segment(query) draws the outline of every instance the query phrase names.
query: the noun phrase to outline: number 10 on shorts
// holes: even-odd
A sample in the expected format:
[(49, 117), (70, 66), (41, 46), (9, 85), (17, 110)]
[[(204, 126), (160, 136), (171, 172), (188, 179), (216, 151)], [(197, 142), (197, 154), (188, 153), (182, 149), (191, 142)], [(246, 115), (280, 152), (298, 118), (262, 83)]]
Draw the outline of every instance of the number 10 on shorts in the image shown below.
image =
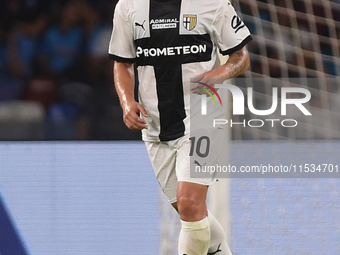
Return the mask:
[(209, 155), (210, 149), (210, 138), (207, 136), (202, 136), (198, 138), (197, 139), (194, 135), (193, 137), (188, 138), (191, 142), (191, 144), (189, 156), (193, 156), (194, 154), (194, 153), (201, 158), (205, 158)]

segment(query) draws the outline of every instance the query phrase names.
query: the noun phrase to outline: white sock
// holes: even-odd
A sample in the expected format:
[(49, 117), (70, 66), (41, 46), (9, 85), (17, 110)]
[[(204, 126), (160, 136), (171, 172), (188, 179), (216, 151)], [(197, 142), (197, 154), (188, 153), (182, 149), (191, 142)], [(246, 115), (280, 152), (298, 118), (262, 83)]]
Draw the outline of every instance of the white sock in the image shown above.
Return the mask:
[(208, 217), (210, 224), (210, 230), (211, 234), (210, 243), (208, 251), (208, 255), (214, 255), (212, 254), (221, 255), (232, 255), (232, 254), (229, 247), (227, 243), (226, 236), (223, 228), (221, 225), (209, 210), (208, 211)]
[(210, 229), (208, 216), (200, 221), (192, 222), (181, 221), (182, 225), (179, 237), (178, 248), (179, 255), (207, 255), (210, 239)]

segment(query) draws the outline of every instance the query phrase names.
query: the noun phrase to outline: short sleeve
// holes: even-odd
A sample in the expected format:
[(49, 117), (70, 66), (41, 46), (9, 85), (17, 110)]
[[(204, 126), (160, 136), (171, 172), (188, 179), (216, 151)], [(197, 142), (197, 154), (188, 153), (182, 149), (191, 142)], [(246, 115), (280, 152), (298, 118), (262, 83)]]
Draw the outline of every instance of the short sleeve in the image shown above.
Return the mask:
[(238, 50), (244, 47), (248, 42), (252, 40), (251, 34), (246, 26), (242, 20), (237, 14), (234, 9), (234, 8), (228, 0), (221, 0), (220, 5), (217, 11), (213, 21), (212, 28), (212, 37), (215, 42), (219, 48), (222, 55), (229, 55)]
[(133, 27), (129, 18), (129, 9), (126, 5), (127, 1), (120, 0), (116, 6), (114, 14), (113, 23), (113, 27), (110, 41), (109, 46), (109, 50), (108, 52), (111, 59), (122, 62), (128, 62), (132, 63), (135, 62), (136, 55), (134, 42), (133, 31)]

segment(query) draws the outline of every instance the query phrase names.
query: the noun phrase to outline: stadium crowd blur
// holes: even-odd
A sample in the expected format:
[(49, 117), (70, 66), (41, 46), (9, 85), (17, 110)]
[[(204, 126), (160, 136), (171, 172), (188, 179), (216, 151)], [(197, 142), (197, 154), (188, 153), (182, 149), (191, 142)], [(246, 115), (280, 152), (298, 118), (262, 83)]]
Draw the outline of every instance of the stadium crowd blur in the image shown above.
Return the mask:
[[(123, 123), (121, 110), (117, 96), (112, 85), (112, 66), (107, 53), (112, 26), (113, 9), (118, 0), (1, 0), (0, 5), (0, 140), (72, 140), (76, 139), (103, 140), (140, 139), (140, 133), (128, 130)], [(255, 1), (241, 0), (234, 3), (237, 8), (241, 10), (245, 22), (255, 36), (255, 40), (248, 45), (252, 62), (251, 69), (245, 76), (251, 78), (263, 75), (274, 77), (298, 77), (302, 74), (307, 77), (317, 77), (320, 73), (332, 76), (339, 75), (338, 56), (340, 49), (339, 43), (329, 39), (331, 31), (325, 8), (317, 1), (307, 0), (263, 0)], [(331, 10), (331, 14), (337, 25), (335, 29), (337, 40), (340, 40), (340, 8)], [(319, 38), (316, 43), (308, 35), (312, 29)], [(311, 7), (316, 18), (312, 19), (306, 14)], [(272, 24), (280, 24), (282, 31), (279, 36), (275, 35), (278, 28)], [(295, 12), (297, 24), (293, 24), (292, 14), (288, 10)], [(296, 39), (295, 32), (301, 35), (297, 45), (293, 45)], [(335, 93), (339, 88), (334, 87), (329, 90)], [(330, 0), (330, 2), (340, 5), (337, 0)], [(282, 62), (287, 63), (288, 68), (283, 68)], [(289, 30), (292, 26), (297, 26), (295, 30)], [(311, 2), (316, 4), (308, 7)], [(314, 53), (319, 51), (320, 55)]]
[[(0, 139), (39, 139), (53, 140), (58, 139), (94, 139), (98, 140), (111, 139), (139, 139), (140, 134), (127, 129), (123, 123), (120, 105), (112, 84), (112, 64), (108, 57), (108, 45), (112, 28), (112, 16), (117, 0), (53, 0), (49, 1), (41, 0), (5, 0), (0, 2), (0, 100), (1, 104), (0, 111)], [(27, 127), (16, 125), (23, 119), (27, 119), (22, 124)], [(32, 125), (28, 119), (35, 120)]]

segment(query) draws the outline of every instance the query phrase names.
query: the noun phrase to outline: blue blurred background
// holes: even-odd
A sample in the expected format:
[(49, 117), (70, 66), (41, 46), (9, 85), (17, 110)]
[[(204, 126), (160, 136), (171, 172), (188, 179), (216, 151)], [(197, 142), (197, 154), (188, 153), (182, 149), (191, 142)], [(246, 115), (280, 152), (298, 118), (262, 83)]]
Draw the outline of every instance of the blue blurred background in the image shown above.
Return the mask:
[[(111, 33), (113, 12), (117, 0), (54, 0), (50, 1), (36, 0), (5, 0), (0, 2), (0, 127), (0, 140), (73, 140), (77, 139), (92, 140), (115, 140), (119, 139), (130, 140), (140, 139), (140, 133), (130, 131), (124, 126), (118, 98), (114, 90), (112, 75), (112, 63), (109, 59), (107, 51)], [(16, 124), (22, 121), (23, 127)]]
[[(140, 254), (156, 255), (164, 253), (160, 249), (160, 219), (172, 224), (178, 223), (166, 220), (167, 215), (160, 215), (160, 192), (143, 143), (138, 141), (124, 142), (0, 142), (0, 242), (0, 255), (45, 255)], [(309, 178), (236, 178), (231, 180), (230, 192), (231, 196), (231, 246), (235, 255), (261, 255), (265, 254), (288, 255), (292, 254), (329, 255), (340, 254), (340, 178), (323, 179), (313, 178), (311, 174)], [(330, 157), (334, 161), (334, 156), (340, 148), (339, 142), (328, 143), (322, 142), (299, 144), (299, 153), (288, 154), (296, 148), (295, 142), (232, 142), (231, 147), (231, 165), (253, 165), (262, 162), (274, 164), (276, 154), (283, 153), (292, 160), (302, 163), (324, 161)], [(18, 252), (19, 245), (11, 246), (16, 235), (24, 247), (25, 253)], [(7, 224), (1, 209), (5, 209), (12, 225)], [(177, 240), (178, 232), (172, 237)], [(15, 230), (9, 237), (11, 228)]]

